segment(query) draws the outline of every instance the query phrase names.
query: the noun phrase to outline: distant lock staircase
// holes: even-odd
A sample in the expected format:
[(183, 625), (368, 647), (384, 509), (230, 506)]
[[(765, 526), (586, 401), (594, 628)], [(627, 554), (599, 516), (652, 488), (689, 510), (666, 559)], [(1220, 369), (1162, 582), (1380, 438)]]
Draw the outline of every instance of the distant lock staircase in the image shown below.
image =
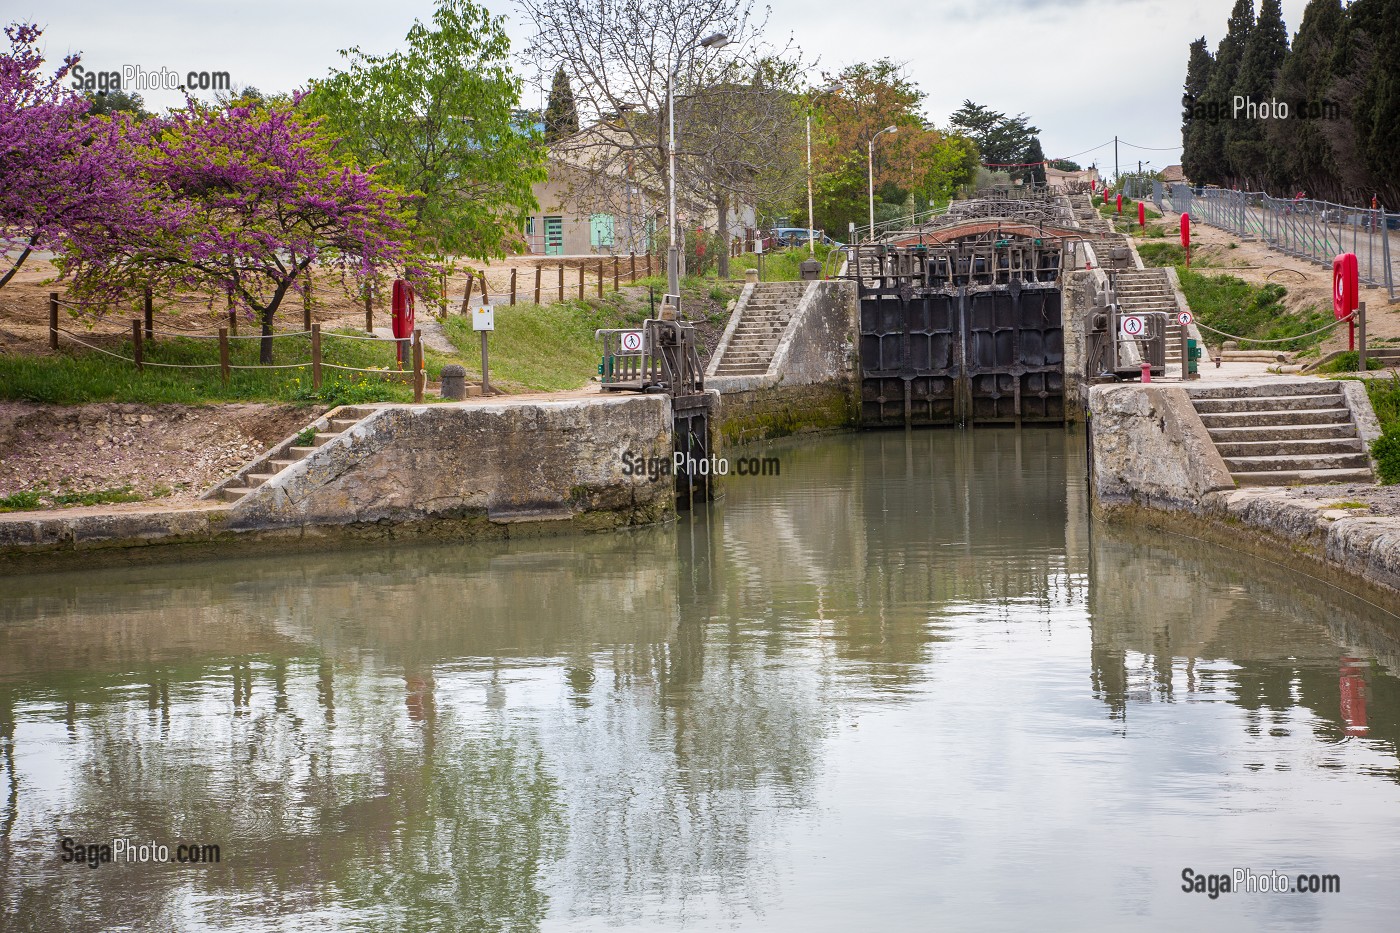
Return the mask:
[(745, 303), (735, 309), (739, 315), (738, 323), (727, 344), (721, 347), (718, 362), (712, 365), (711, 374), (719, 377), (761, 375), (768, 372), (792, 314), (797, 307), (810, 284), (806, 282), (755, 283)]

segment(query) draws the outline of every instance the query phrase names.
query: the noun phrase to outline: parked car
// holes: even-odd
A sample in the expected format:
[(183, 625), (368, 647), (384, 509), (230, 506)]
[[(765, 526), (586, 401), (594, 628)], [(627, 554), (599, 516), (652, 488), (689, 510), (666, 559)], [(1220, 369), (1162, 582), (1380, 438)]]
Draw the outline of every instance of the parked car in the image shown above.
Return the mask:
[[(810, 232), (807, 228), (789, 227), (778, 227), (771, 230), (771, 237), (779, 246), (788, 247), (803, 246), (807, 244)], [(841, 248), (844, 244), (831, 238), (822, 231), (818, 230), (816, 242), (832, 248)]]

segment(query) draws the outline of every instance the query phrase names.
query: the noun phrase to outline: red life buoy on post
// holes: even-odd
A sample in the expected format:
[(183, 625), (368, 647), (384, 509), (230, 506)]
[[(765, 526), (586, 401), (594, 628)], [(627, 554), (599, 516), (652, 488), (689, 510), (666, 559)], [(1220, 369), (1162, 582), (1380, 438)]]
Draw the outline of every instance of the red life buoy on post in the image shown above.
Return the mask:
[[(1344, 253), (1336, 256), (1333, 262), (1333, 295), (1334, 315), (1339, 321), (1348, 318), (1357, 309), (1359, 300), (1359, 270), (1358, 259), (1355, 253)], [(1355, 322), (1354, 318), (1349, 323), (1349, 349), (1355, 350)]]
[(414, 290), (410, 282), (402, 279), (394, 279), (392, 291), (392, 332), (395, 339), (399, 341), (397, 357), (401, 369), (405, 358), (405, 341), (411, 340), (414, 330), (414, 317), (415, 305)]

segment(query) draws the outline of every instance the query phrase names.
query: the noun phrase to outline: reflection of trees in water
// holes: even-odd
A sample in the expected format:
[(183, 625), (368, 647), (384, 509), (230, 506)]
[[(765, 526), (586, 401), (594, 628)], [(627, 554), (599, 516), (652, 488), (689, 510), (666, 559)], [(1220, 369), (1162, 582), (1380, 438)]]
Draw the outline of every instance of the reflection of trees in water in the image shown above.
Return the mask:
[[(1364, 689), (1366, 721), (1364, 733), (1395, 755), (1400, 743), (1400, 644), (1395, 621), (1360, 600), (1271, 563), (1237, 553), (1222, 561), (1220, 548), (1176, 536), (1167, 541), (1144, 530), (1115, 523), (1097, 525), (1092, 553), (1093, 571), (1089, 600), (1092, 628), (1091, 660), (1094, 689), (1116, 719), (1127, 717), (1131, 703), (1175, 700), (1176, 681), (1181, 680), (1189, 692), (1222, 693), (1229, 703), (1245, 711), (1245, 731), (1249, 736), (1290, 728), (1300, 707), (1311, 712), (1318, 740), (1335, 744), (1345, 737), (1343, 685)], [(1370, 655), (1371, 660), (1352, 665), (1345, 659)], [(1348, 676), (1364, 679), (1364, 686), (1345, 684)], [(1229, 661), (1228, 671), (1212, 662)]]
[[(6, 910), (35, 929), (66, 928), (76, 916), (140, 929), (185, 928), (196, 922), (234, 923), (240, 928), (280, 928), (294, 916), (365, 920), (372, 929), (524, 930), (537, 927), (546, 903), (536, 884), (540, 868), (557, 847), (561, 832), (555, 790), (537, 741), (528, 729), (501, 721), (469, 722), (435, 708), (430, 680), (407, 684), (364, 671), (342, 672), (335, 678), (336, 718), (327, 717), (326, 667), (301, 663), (280, 674), (253, 659), (238, 659), (239, 675), (174, 686), (169, 721), (133, 699), (110, 701), (82, 716), (64, 787), (29, 787), (7, 870)], [(221, 863), (200, 867), (105, 865), (95, 871), (63, 864), (56, 858), (56, 829), (81, 841), (101, 842), (119, 836), (171, 845), (190, 840), (221, 845)], [(285, 688), (285, 710), (277, 710), (279, 677)]]

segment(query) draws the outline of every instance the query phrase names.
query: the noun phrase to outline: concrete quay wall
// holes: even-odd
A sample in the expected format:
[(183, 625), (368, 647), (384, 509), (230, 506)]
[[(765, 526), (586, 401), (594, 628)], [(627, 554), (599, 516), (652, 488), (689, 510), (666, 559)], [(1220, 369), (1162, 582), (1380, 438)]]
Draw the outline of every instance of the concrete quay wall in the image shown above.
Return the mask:
[(423, 537), (457, 539), (563, 533), (652, 524), (675, 517), (673, 485), (625, 472), (625, 459), (670, 458), (672, 449), (672, 401), (665, 395), (609, 395), (565, 399), (379, 407), (356, 426), (236, 502), (162, 507), (154, 504), (0, 515), (0, 565), (89, 562), (106, 555), (114, 559), (170, 558), (168, 544), (223, 554), (251, 544), (263, 551), (353, 541)]
[[(1198, 537), (1273, 560), (1356, 593), (1400, 615), (1400, 518), (1367, 516), (1337, 505), (1345, 497), (1340, 487), (1336, 495), (1304, 494), (1285, 487), (1237, 488), (1182, 386), (1124, 384), (1095, 386), (1089, 392), (1092, 506), (1096, 515)], [(1364, 394), (1347, 393), (1348, 405), (1366, 404)]]

